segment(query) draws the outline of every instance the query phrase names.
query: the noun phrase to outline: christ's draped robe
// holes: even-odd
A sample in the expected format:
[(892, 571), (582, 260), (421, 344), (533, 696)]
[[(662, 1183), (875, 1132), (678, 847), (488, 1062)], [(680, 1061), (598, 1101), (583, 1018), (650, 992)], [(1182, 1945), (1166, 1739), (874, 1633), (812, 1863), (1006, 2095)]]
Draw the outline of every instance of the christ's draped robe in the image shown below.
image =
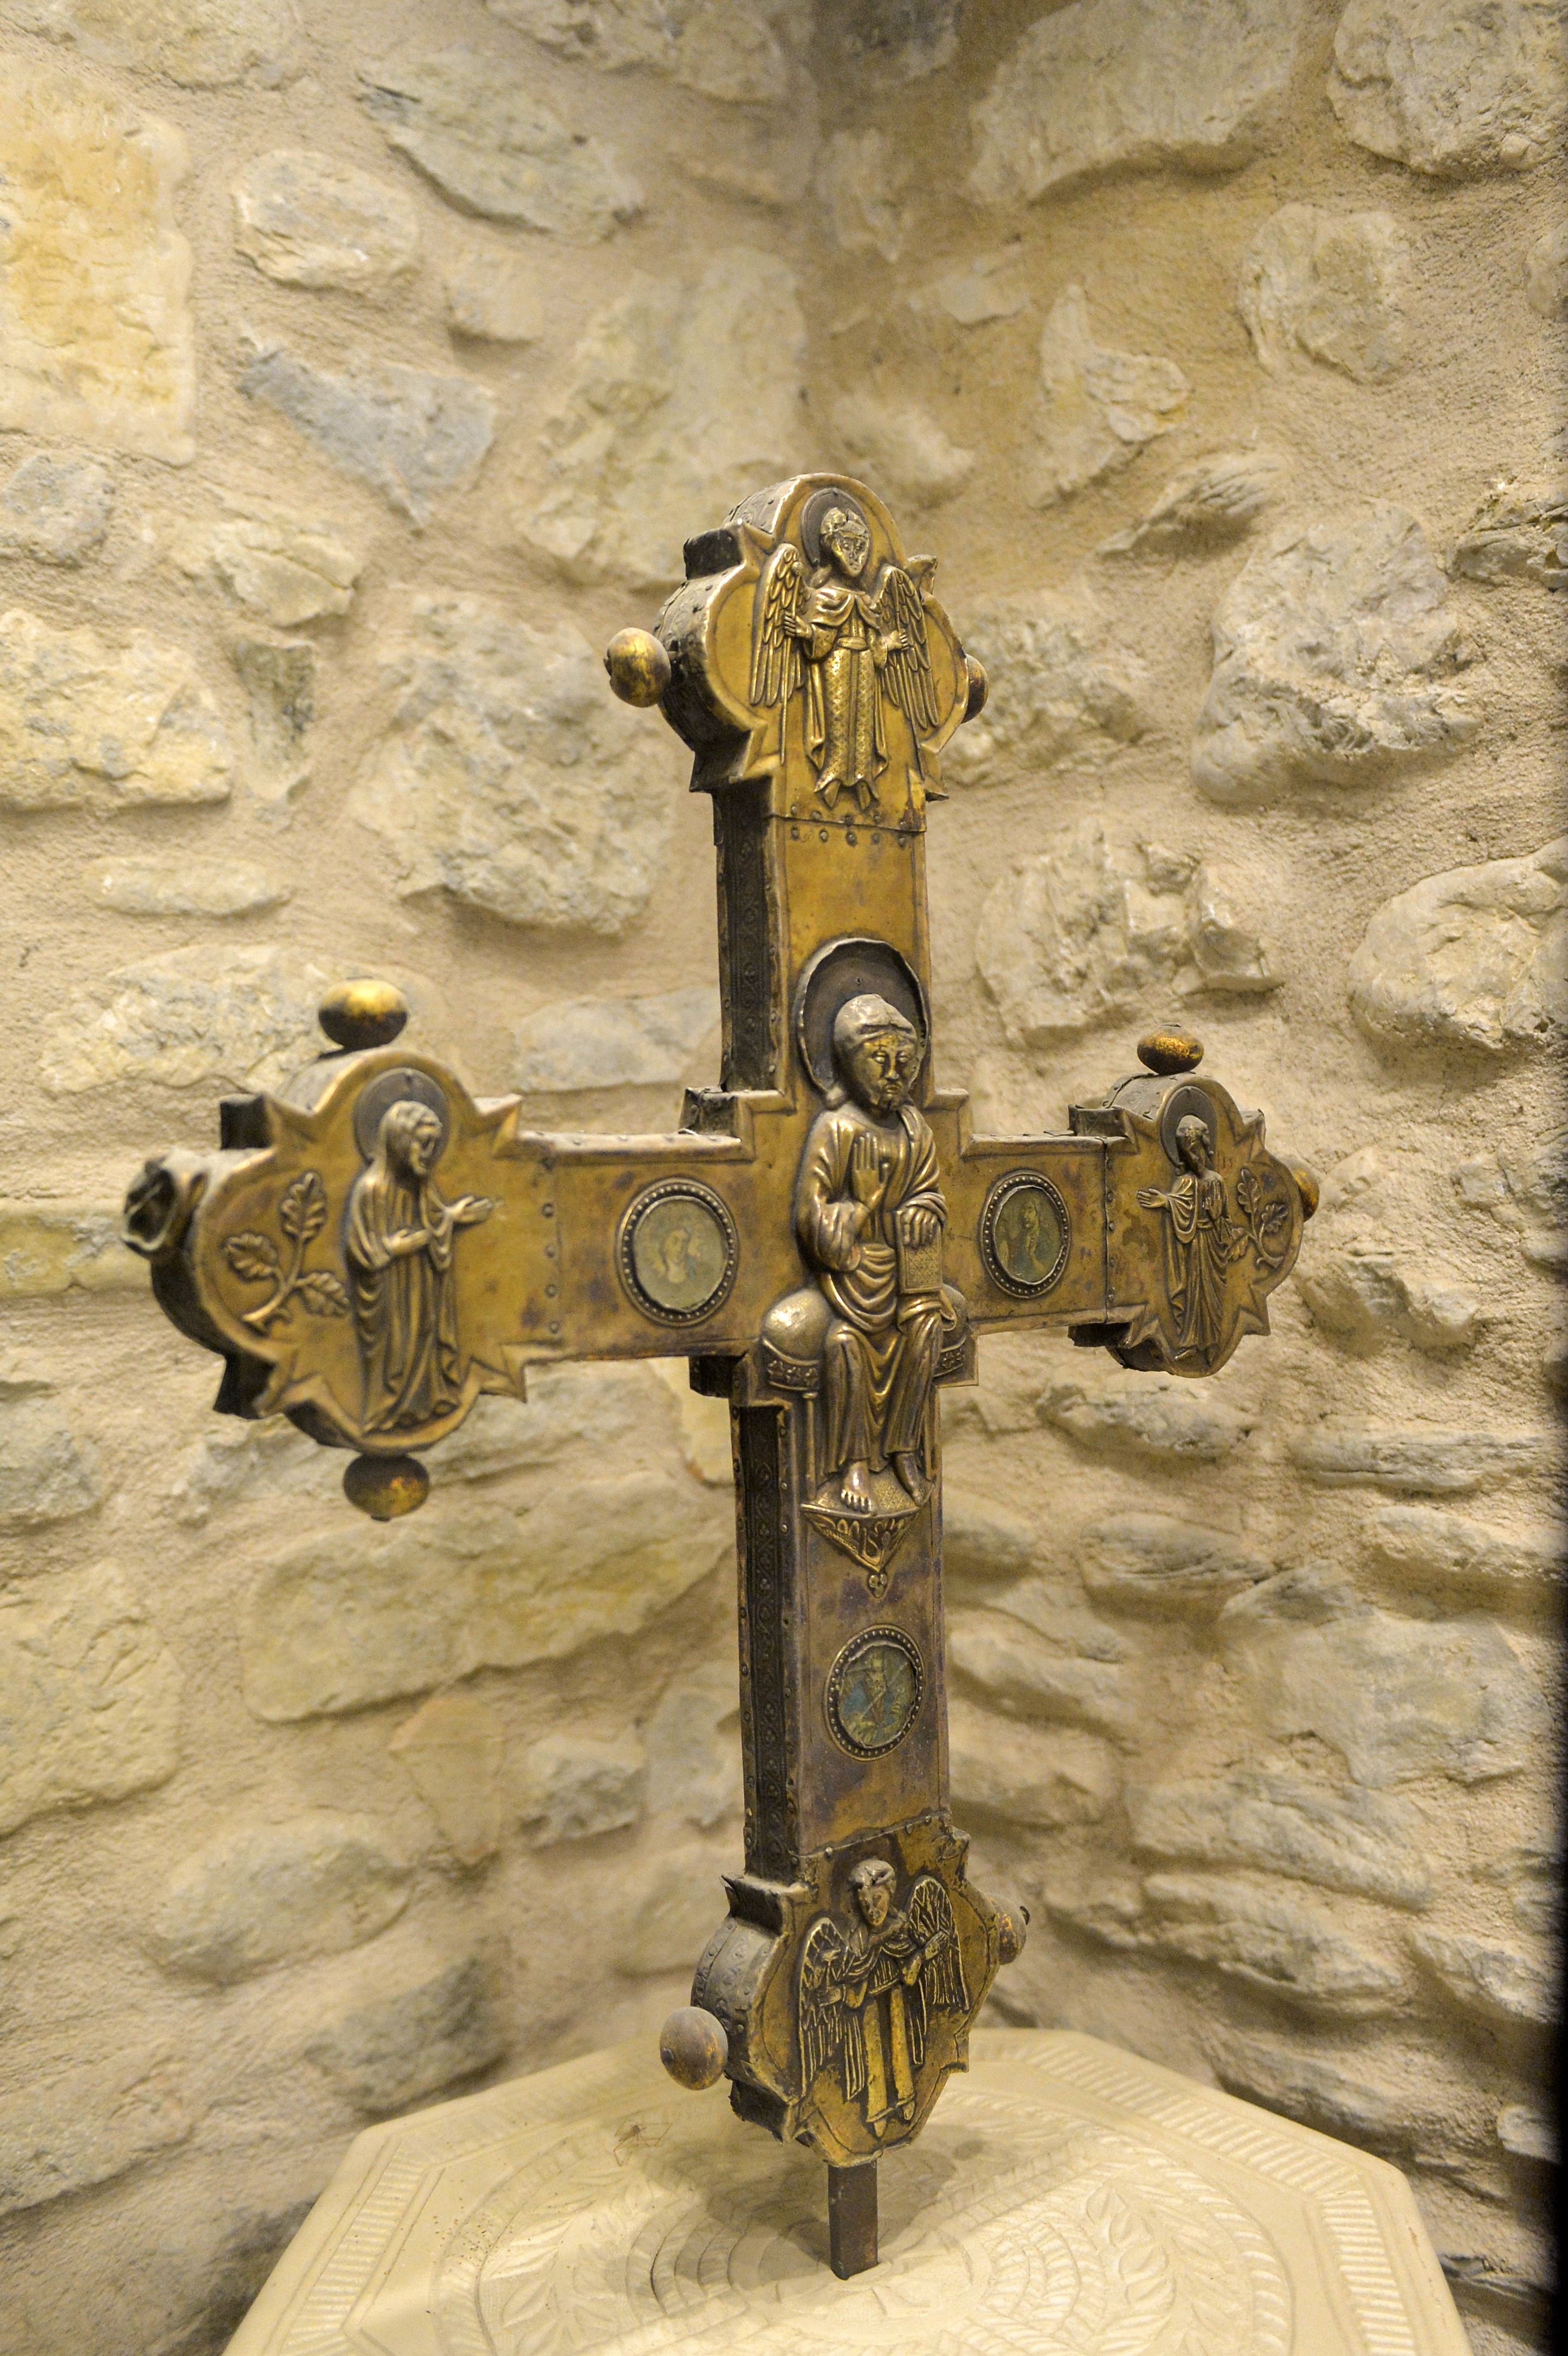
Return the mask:
[[(945, 1219), (933, 1134), (920, 1111), (907, 1104), (884, 1126), (853, 1102), (817, 1115), (803, 1154), (796, 1203), (796, 1230), (804, 1255), (835, 1313), (824, 1344), (827, 1419), (826, 1462), (830, 1473), (856, 1462), (880, 1472), (891, 1456), (910, 1451), (926, 1460), (927, 1407), (939, 1351), (962, 1315), (957, 1296), (946, 1289), (900, 1291), (897, 1220), (907, 1210), (923, 1205)], [(856, 1203), (870, 1214), (862, 1230), (857, 1231)]]

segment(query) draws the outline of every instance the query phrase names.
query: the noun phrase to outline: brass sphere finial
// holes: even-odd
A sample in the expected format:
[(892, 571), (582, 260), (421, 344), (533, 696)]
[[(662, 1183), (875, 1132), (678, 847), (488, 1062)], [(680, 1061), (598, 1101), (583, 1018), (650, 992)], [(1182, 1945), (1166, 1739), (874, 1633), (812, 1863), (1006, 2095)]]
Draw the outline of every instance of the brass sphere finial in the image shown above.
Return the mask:
[(604, 664), (613, 690), (622, 701), (644, 709), (657, 703), (671, 683), (671, 660), (662, 643), (649, 632), (639, 628), (627, 628), (614, 635), (604, 651)]
[(660, 2034), (660, 2060), (675, 2082), (690, 2091), (701, 2091), (716, 2083), (723, 2073), (728, 2057), (728, 2038), (723, 2024), (715, 2015), (699, 2007), (688, 2006), (677, 2009), (667, 2019)]
[(391, 1456), (356, 1455), (343, 1475), (344, 1494), (353, 1505), (377, 1521), (390, 1521), (417, 1510), (428, 1499), (431, 1484), (429, 1473), (416, 1457), (406, 1454)]
[(1317, 1174), (1308, 1164), (1286, 1157), (1285, 1163), (1301, 1196), (1304, 1220), (1310, 1220), (1317, 1210), (1320, 1199), (1320, 1183)]
[(318, 1007), (318, 1019), (325, 1034), (338, 1049), (364, 1050), (388, 1045), (403, 1030), (411, 1013), (405, 996), (392, 984), (375, 979), (359, 979), (337, 983), (325, 993)]
[(1145, 1067), (1158, 1076), (1172, 1076), (1195, 1069), (1202, 1061), (1204, 1050), (1201, 1043), (1191, 1034), (1174, 1031), (1160, 1031), (1147, 1035), (1138, 1042), (1136, 1053)]
[(966, 723), (976, 718), (985, 707), (988, 695), (988, 676), (983, 664), (970, 654), (965, 659), (967, 687), (964, 720)]

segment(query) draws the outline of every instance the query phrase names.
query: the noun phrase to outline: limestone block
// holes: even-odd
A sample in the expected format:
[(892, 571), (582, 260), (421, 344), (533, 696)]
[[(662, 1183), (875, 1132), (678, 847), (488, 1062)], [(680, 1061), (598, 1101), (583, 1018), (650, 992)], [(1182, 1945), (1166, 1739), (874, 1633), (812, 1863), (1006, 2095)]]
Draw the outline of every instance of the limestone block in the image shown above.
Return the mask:
[(1053, 1830), (1099, 1822), (1116, 1800), (1121, 1776), (1114, 1751), (1102, 1738), (1057, 1726), (1048, 1733), (977, 1710), (959, 1697), (950, 1712), (949, 1739), (953, 1804), (957, 1822), (965, 1826), (974, 1822)]
[(1447, 602), (1446, 584), (1418, 524), (1401, 509), (1380, 503), (1365, 510), (1283, 529), (1252, 558), (1220, 602), (1213, 621), (1214, 669), (1194, 739), (1191, 773), (1200, 791), (1220, 803), (1259, 804), (1309, 781), (1339, 786), (1378, 782), (1400, 770), (1449, 757), (1475, 736), (1480, 722), (1449, 680), (1471, 659)]
[(204, 860), (187, 856), (177, 860), (168, 857), (117, 858), (92, 863), (82, 872), (90, 905), (101, 909), (135, 916), (220, 917), (263, 912), (288, 902), (292, 891), (254, 862), (240, 859)]
[(632, 1738), (607, 1740), (575, 1734), (555, 1734), (533, 1743), (524, 1756), (519, 1798), (519, 1815), (540, 1845), (593, 1837), (634, 1824), (642, 1814), (645, 1783), (645, 1759), (642, 1745)]
[(1379, 382), (1396, 371), (1404, 356), (1403, 284), (1408, 266), (1408, 242), (1399, 223), (1388, 212), (1334, 213), (1303, 203), (1285, 205), (1259, 228), (1243, 257), (1237, 301), (1262, 366), (1276, 373), (1297, 355), (1321, 362), (1361, 382)]
[(0, 489), (0, 555), (27, 556), (52, 564), (74, 566), (101, 544), (108, 529), (115, 497), (113, 479), (106, 468), (93, 461), (37, 453), (16, 468)]
[(981, 253), (942, 271), (907, 296), (911, 309), (918, 313), (939, 312), (960, 326), (972, 327), (999, 318), (1013, 316), (1027, 308), (1030, 298), (1020, 271), (1022, 247), (1017, 244)]
[(1229, 1601), (1273, 1575), (1276, 1565), (1232, 1537), (1166, 1514), (1138, 1512), (1114, 1515), (1090, 1526), (1083, 1533), (1083, 1577), (1088, 1592), (1102, 1605), (1150, 1616), (1180, 1615), (1210, 1619)]
[(534, 276), (514, 255), (470, 244), (449, 254), (442, 268), (442, 284), (447, 322), (452, 333), (473, 340), (527, 346), (541, 340), (546, 329), (545, 304)]
[(1128, 464), (1147, 443), (1175, 428), (1191, 390), (1182, 371), (1171, 360), (1100, 346), (1092, 334), (1087, 297), (1082, 286), (1069, 283), (1047, 316), (1039, 348), (1044, 413), (1038, 443), (1025, 467), (1026, 494), (1034, 506), (1043, 507)]
[(736, 1667), (731, 1660), (720, 1660), (677, 1680), (666, 1689), (645, 1724), (648, 1813), (656, 1817), (675, 1817), (704, 1832), (740, 1818), (743, 1804), (741, 1772), (740, 1701)]
[(1550, 320), (1559, 320), (1568, 316), (1568, 224), (1547, 230), (1530, 245), (1525, 255), (1525, 295), (1532, 311)]
[(1527, 584), (1552, 590), (1568, 584), (1568, 497), (1562, 492), (1530, 492), (1511, 484), (1495, 488), (1484, 500), (1452, 551), (1448, 568), (1453, 574), (1495, 585), (1505, 583)]
[(890, 263), (898, 261), (912, 228), (912, 214), (901, 199), (910, 179), (910, 160), (878, 127), (837, 130), (829, 135), (817, 169), (818, 192), (835, 243), (845, 252), (875, 252)]
[(13, 56), (0, 88), (0, 180), (5, 187), (5, 221), (0, 235), (0, 428), (77, 439), (181, 465), (194, 455), (189, 428), (196, 387), (194, 340), (188, 297), (190, 253), (175, 220), (174, 196), (186, 172), (186, 149), (178, 132), (100, 88), (56, 69), (36, 69)]
[(677, 1416), (676, 1443), (686, 1469), (705, 1484), (733, 1492), (734, 1470), (729, 1401), (699, 1394), (690, 1388), (690, 1362), (682, 1358), (650, 1362), (645, 1371), (661, 1381), (672, 1396)]
[(1180, 900), (1148, 893), (1113, 855), (1099, 819), (1083, 819), (1061, 848), (1015, 862), (985, 901), (976, 937), (976, 965), (997, 1006), (1006, 1035), (1014, 1045), (1040, 1046), (1129, 1013), (1150, 985), (1168, 980), (1188, 953), (1185, 911)]
[(251, 161), (232, 187), (235, 246), (266, 275), (283, 284), (365, 291), (380, 290), (414, 268), (421, 253), (417, 210), (405, 192), (326, 155), (302, 149), (275, 149)]
[(143, 1290), (148, 1282), (146, 1265), (123, 1248), (119, 1239), (120, 1206), (114, 1203), (0, 1201), (0, 1298), (57, 1294), (77, 1287), (89, 1291), (125, 1288)]
[(984, 1597), (985, 1602), (1043, 1637), (1051, 1650), (1086, 1661), (1118, 1664), (1133, 1656), (1134, 1649), (1125, 1637), (1076, 1599), (1070, 1571), (1064, 1581), (1060, 1567), (1053, 1566), (1041, 1575), (1026, 1577)]
[(615, 1957), (617, 1968), (631, 1978), (688, 1972), (728, 1912), (720, 1859), (711, 1852), (695, 1848), (663, 1853), (647, 1874), (643, 1893), (618, 1944)]
[(1370, 1485), (1398, 1494), (1464, 1494), (1549, 1469), (1552, 1460), (1549, 1438), (1543, 1433), (1371, 1424), (1346, 1421), (1295, 1434), (1287, 1443), (1291, 1459), (1308, 1478), (1327, 1486)]
[(985, 708), (943, 751), (944, 778), (969, 785), (1019, 782), (1068, 763), (1091, 766), (1120, 746), (1136, 742), (1147, 727), (1147, 675), (1137, 659), (1115, 639), (1107, 616), (1086, 594), (1040, 590), (991, 603), (979, 602), (965, 616), (965, 643), (987, 668), (991, 688)]
[(568, 1655), (610, 1634), (633, 1635), (715, 1569), (732, 1542), (733, 1518), (727, 1499), (682, 1476), (647, 1472), (582, 1480), (516, 1515), (494, 1505), (458, 1504), (442, 1519), (426, 1508), (426, 1528), (337, 1533), (286, 1553), (258, 1580), (244, 1618), (243, 1654), (245, 1697), (258, 1717), (278, 1722), (332, 1714), (429, 1690), (484, 1666), (508, 1668)]
[(1516, 1237), (1522, 1255), (1532, 1265), (1556, 1269), (1568, 1266), (1568, 1133), (1558, 1130), (1535, 1147), (1461, 1165), (1451, 1173), (1455, 1188), (1465, 1205), (1488, 1210), (1497, 1224)]
[(1467, 1934), (1424, 1931), (1412, 1934), (1412, 1947), (1461, 2008), (1483, 2020), (1537, 2029), (1552, 2028), (1557, 2019), (1556, 1975), (1544, 1957), (1494, 1944)]
[(735, 102), (771, 103), (792, 95), (792, 61), (810, 35), (809, 16), (791, 0), (485, 0), (491, 13), (551, 48), (610, 71), (638, 66), (649, 68), (708, 96)]
[(175, 1867), (146, 1914), (142, 1935), (150, 1954), (171, 1975), (230, 1986), (276, 1965), (343, 1952), (379, 1935), (403, 1912), (410, 1898), (410, 1869), (391, 1853), (376, 1821), (318, 1810), (289, 1820), (220, 1836)]
[(955, 1612), (949, 1623), (948, 1655), (953, 1673), (1004, 1715), (1051, 1721), (1125, 1740), (1133, 1733), (1135, 1712), (1120, 1668), (1113, 1664), (1063, 1656), (1008, 1612), (972, 1611)]
[(1489, 1854), (1475, 1871), (1475, 1880), (1507, 1890), (1513, 1916), (1520, 1927), (1536, 1938), (1555, 1941), (1560, 1937), (1563, 1916), (1563, 1847), (1555, 1826), (1538, 1842), (1528, 1842)]
[(269, 797), (290, 793), (307, 775), (298, 757), (305, 732), (315, 716), (315, 687), (317, 662), (316, 648), (307, 641), (282, 642), (242, 636), (231, 641), (231, 659), (247, 692), (251, 743), (259, 768), (251, 780), (257, 789)]
[(595, 1472), (613, 1457), (630, 1458), (642, 1446), (661, 1453), (678, 1443), (667, 1390), (650, 1364), (569, 1364), (530, 1369), (527, 1404), (502, 1398), (481, 1398), (459, 1430), (443, 1443), (442, 1466), (449, 1477), (475, 1482), (519, 1470), (561, 1466), (573, 1459), (583, 1471)]
[(437, 374), (396, 364), (359, 363), (340, 376), (319, 369), (280, 347), (261, 350), (240, 375), (240, 390), (277, 409), (333, 463), (381, 493), (392, 507), (420, 527), (428, 521), (433, 499), (473, 480), (488, 451), (495, 430), (496, 402), (487, 390), (464, 377)]
[(556, 1002), (540, 1008), (515, 1029), (512, 1085), (522, 1093), (563, 1093), (628, 1085), (674, 1087), (688, 1077), (696, 1053), (720, 1026), (720, 1001), (716, 989), (703, 985), (622, 1001), (586, 999)]
[(1337, 1914), (1316, 1903), (1219, 1876), (1157, 1874), (1149, 1876), (1144, 1890), (1152, 1922), (1148, 1944), (1310, 2011), (1350, 2019), (1373, 2017), (1398, 2008), (1404, 1991), (1403, 1976), (1394, 1965), (1347, 1935)]
[(281, 1415), (250, 1422), (219, 1421), (201, 1437), (179, 1462), (166, 1494), (172, 1517), (183, 1526), (203, 1528), (216, 1513), (220, 1519), (233, 1508), (261, 1497), (270, 1505), (300, 1497), (335, 1498), (340, 1494), (341, 1469), (335, 1461), (336, 1451), (323, 1450)]
[(1496, 2127), (1499, 2141), (1509, 2154), (1554, 2167), (1559, 2163), (1559, 2141), (1555, 2120), (1548, 2113), (1533, 2104), (1522, 2104), (1504, 2107), (1497, 2114)]
[(998, 1506), (987, 1498), (944, 1482), (943, 1500), (943, 1554), (944, 1573), (949, 1580), (988, 1584), (997, 1580), (1023, 1578), (1040, 1567), (1045, 1533), (1033, 1521)]
[(1221, 545), (1242, 536), (1275, 503), (1291, 470), (1291, 461), (1280, 454), (1256, 450), (1213, 453), (1197, 459), (1168, 480), (1153, 505), (1136, 523), (1101, 543), (1100, 554), (1197, 550)]
[(1432, 1902), (1431, 1864), (1418, 1844), (1422, 1821), (1409, 1804), (1354, 1788), (1340, 1793), (1285, 1774), (1241, 1771), (1222, 1777), (1130, 1786), (1125, 1796), (1134, 1852), (1141, 1857), (1213, 1867), (1251, 1869), (1386, 1901), (1404, 1909), (1421, 1912)]
[(1374, 914), (1347, 970), (1349, 1004), (1359, 1026), (1382, 1046), (1468, 1047), (1496, 1055), (1524, 1045), (1546, 1045), (1568, 1023), (1568, 836), (1527, 857), (1493, 861), (1430, 876), (1384, 903)]
[(1476, 1616), (1439, 1622), (1402, 1618), (1347, 1598), (1323, 1603), (1316, 1622), (1270, 1614), (1275, 1601), (1266, 1585), (1227, 1607), (1220, 1624), (1243, 1697), (1272, 1735), (1315, 1734), (1343, 1754), (1354, 1782), (1378, 1791), (1424, 1775), (1441, 1774), (1467, 1786), (1519, 1772), (1527, 1765), (1545, 1724), (1540, 1691), (1494, 1622)]
[(506, 1730), (500, 1717), (476, 1696), (462, 1692), (432, 1696), (393, 1735), (388, 1748), (401, 1762), (421, 1798), (430, 1809), (449, 1848), (462, 1865), (475, 1866), (498, 1850), (503, 1832), (501, 1782), (506, 1754)]
[(347, 613), (363, 561), (324, 520), (275, 507), (252, 507), (248, 512), (240, 509), (214, 522), (180, 526), (169, 541), (169, 555), (191, 581), (212, 574), (236, 599), (282, 629), (293, 629), (301, 622), (314, 622), (325, 613)]
[(1336, 35), (1328, 88), (1329, 102), (1349, 136), (1360, 145), (1422, 173), (1448, 177), (1527, 169), (1548, 154), (1561, 135), (1568, 108), (1563, 75), (1562, 18), (1552, 0), (1349, 0)]
[(747, 248), (723, 248), (688, 277), (632, 276), (625, 291), (594, 316), (569, 359), (563, 396), (543, 427), (537, 470), (520, 485), (516, 523), (521, 540), (580, 584), (615, 580), (642, 590), (671, 585), (683, 577), (682, 544), (705, 517), (716, 520), (763, 481), (782, 477), (803, 462), (805, 330), (794, 273), (777, 258)]
[(584, 242), (600, 241), (642, 210), (643, 192), (606, 144), (571, 129), (533, 95), (527, 81), (464, 48), (458, 46), (418, 58), (379, 65), (365, 74), (364, 104), (392, 146), (407, 155), (459, 209)]
[(270, 89), (295, 79), (304, 67), (304, 56), (296, 0), (24, 0), (13, 13), (27, 27), (59, 39), (79, 39), (86, 51), (107, 53), (116, 63), (155, 74), (187, 89), (210, 89), (248, 82)]
[(1316, 1324), (1357, 1355), (1371, 1355), (1392, 1342), (1401, 1341), (1431, 1355), (1448, 1355), (1472, 1346), (1484, 1323), (1481, 1297), (1449, 1274), (1404, 1260), (1392, 1248), (1371, 1241), (1349, 1241), (1343, 1248), (1315, 1253), (1310, 1266), (1296, 1280)]
[(69, 1096), (125, 1081), (147, 1081), (180, 1088), (220, 1081), (255, 1088), (275, 1087), (319, 1052), (315, 1010), (329, 976), (287, 964), (277, 948), (264, 945), (222, 948), (200, 945), (119, 969), (98, 989), (71, 1001), (48, 1034), (39, 1070), (50, 1095)]
[(304, 2048), (305, 2055), (367, 2115), (379, 2118), (402, 2112), (493, 2067), (506, 2056), (510, 2040), (502, 2008), (497, 1972), (492, 1960), (475, 1953), (436, 1974), (348, 2012), (324, 2028)]
[(997, 71), (987, 95), (974, 111), (976, 157), (970, 186), (983, 202), (1029, 201), (1088, 173), (1176, 164), (1200, 174), (1236, 168), (1270, 145), (1290, 80), (1304, 10), (1300, 0), (1073, 0), (1035, 22)]
[(234, 757), (217, 706), (186, 652), (138, 634), (123, 648), (112, 649), (90, 628), (58, 631), (20, 608), (0, 616), (0, 807), (30, 809), (82, 806), (107, 810), (159, 803), (180, 804), (224, 799), (230, 790)]
[(29, 1530), (75, 1517), (100, 1505), (102, 1494), (95, 1451), (74, 1431), (64, 1412), (41, 1386), (6, 1380), (0, 1383), (0, 1530)]
[(570, 621), (539, 630), (475, 598), (438, 594), (415, 599), (400, 631), (389, 635), (388, 659), (398, 698), (392, 726), (349, 800), (354, 814), (389, 837), (409, 896), (437, 890), (521, 926), (615, 937), (644, 910), (667, 836), (677, 759), (672, 746), (653, 747), (638, 719), (604, 692), (602, 661)]
[(1252, 995), (1265, 994), (1280, 987), (1285, 978), (1280, 950), (1240, 912), (1247, 888), (1238, 872), (1224, 863), (1202, 862), (1194, 871), (1189, 891), (1187, 937), (1198, 985), (1210, 991)]
[(951, 63), (957, 53), (962, 0), (844, 0), (835, 12), (837, 35), (843, 49), (869, 84), (881, 87), (896, 86), (926, 78)]
[(140, 2056), (95, 2062), (27, 2085), (0, 2101), (0, 2217), (27, 2210), (118, 2178), (144, 2159), (180, 2145), (189, 2136), (192, 2122), (183, 2104), (174, 2066), (167, 2056)]
[(1049, 1385), (1039, 1400), (1040, 1419), (1087, 1450), (1124, 1457), (1133, 1463), (1171, 1464), (1216, 1462), (1246, 1439), (1259, 1420), (1259, 1411), (1173, 1376), (1096, 1372)]
[(0, 1829), (3, 1834), (49, 1810), (117, 1801), (167, 1783), (177, 1763), (180, 1674), (173, 1658), (112, 1567), (101, 1565), (0, 1589)]
[(955, 444), (929, 411), (918, 402), (885, 401), (868, 391), (846, 394), (834, 402), (829, 415), (837, 444), (848, 471), (882, 486), (885, 491), (911, 507), (924, 508), (951, 498), (973, 473), (976, 453)]
[(1213, 2033), (1204, 2041), (1220, 2083), (1230, 2092), (1323, 2133), (1405, 2163), (1474, 2147), (1478, 2140), (1472, 2123), (1476, 2104), (1468, 2089), (1440, 2079), (1429, 2051), (1421, 2055), (1415, 2085), (1391, 2082), (1371, 2068), (1369, 2058), (1358, 2056), (1354, 2073), (1319, 2057), (1282, 2047), (1272, 2038), (1229, 2029)]

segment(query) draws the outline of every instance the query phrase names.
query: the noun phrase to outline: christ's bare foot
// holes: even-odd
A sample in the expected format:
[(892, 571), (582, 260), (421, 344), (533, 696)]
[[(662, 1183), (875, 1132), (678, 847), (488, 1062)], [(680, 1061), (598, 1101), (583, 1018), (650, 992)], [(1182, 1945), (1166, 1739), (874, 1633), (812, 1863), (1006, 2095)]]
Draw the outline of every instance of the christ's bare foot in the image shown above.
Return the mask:
[(930, 1485), (917, 1454), (912, 1451), (901, 1451), (893, 1456), (892, 1464), (901, 1483), (916, 1506), (923, 1505), (930, 1494)]
[(859, 1515), (869, 1515), (874, 1508), (874, 1499), (869, 1482), (868, 1466), (861, 1461), (848, 1465), (840, 1485), (840, 1503), (847, 1512)]

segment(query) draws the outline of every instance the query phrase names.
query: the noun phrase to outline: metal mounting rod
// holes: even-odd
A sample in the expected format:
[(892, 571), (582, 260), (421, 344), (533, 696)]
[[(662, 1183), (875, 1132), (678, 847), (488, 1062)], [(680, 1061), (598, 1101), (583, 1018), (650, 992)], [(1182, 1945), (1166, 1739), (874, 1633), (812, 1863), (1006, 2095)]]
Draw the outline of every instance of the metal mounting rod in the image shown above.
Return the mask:
[(830, 2265), (839, 2279), (848, 2279), (878, 2265), (878, 2185), (877, 2160), (844, 2168), (827, 2164), (827, 2198)]

